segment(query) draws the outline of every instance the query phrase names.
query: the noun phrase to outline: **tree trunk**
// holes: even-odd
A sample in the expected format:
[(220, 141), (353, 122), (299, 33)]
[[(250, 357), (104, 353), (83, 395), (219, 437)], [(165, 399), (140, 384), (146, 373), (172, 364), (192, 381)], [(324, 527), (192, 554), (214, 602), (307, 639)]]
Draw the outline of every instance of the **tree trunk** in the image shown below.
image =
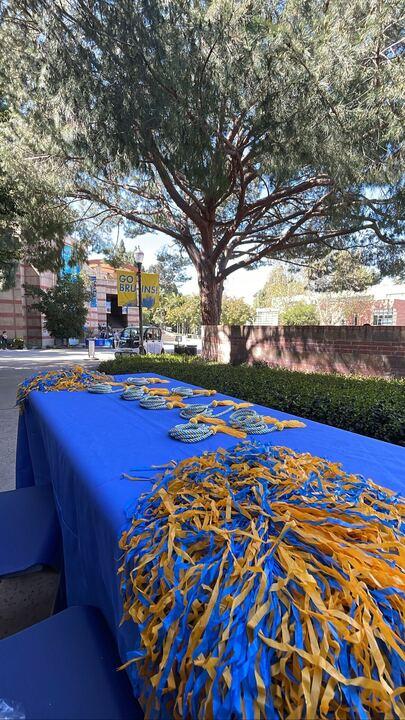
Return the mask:
[(223, 283), (215, 275), (215, 271), (209, 262), (203, 260), (199, 268), (199, 275), (198, 279), (199, 283), (201, 308), (201, 320), (204, 327), (203, 334), (203, 344), (202, 353), (204, 358), (208, 360), (218, 360), (218, 332), (217, 327), (220, 323), (222, 305)]

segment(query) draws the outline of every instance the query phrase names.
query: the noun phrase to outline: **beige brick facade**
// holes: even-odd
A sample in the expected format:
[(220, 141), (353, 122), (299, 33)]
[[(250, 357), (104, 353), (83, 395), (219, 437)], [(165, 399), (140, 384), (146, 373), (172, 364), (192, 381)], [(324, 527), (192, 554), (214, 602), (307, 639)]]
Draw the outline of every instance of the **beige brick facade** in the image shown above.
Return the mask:
[[(31, 307), (33, 301), (25, 295), (24, 284), (35, 285), (44, 289), (48, 289), (54, 286), (57, 278), (56, 274), (50, 272), (40, 273), (30, 265), (20, 264), (17, 269), (15, 287), (8, 291), (0, 292), (0, 332), (6, 331), (10, 340), (16, 337), (22, 337), (28, 347), (54, 347), (54, 341), (47, 331), (43, 316)], [(100, 326), (104, 326), (108, 324), (114, 328), (120, 329), (129, 324), (136, 324), (138, 320), (138, 308), (128, 308), (127, 313), (117, 306), (116, 270), (103, 261), (94, 260), (85, 265), (82, 269), (91, 277), (95, 277), (97, 307), (92, 307), (91, 301), (89, 304), (86, 328), (97, 334)], [(107, 312), (111, 304), (112, 313)]]

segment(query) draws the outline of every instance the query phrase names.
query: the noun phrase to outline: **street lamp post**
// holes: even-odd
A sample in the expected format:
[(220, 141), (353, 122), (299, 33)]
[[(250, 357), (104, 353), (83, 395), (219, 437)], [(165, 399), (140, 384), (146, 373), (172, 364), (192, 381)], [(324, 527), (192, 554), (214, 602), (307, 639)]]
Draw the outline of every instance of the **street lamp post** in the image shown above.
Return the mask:
[(139, 343), (139, 354), (141, 355), (145, 354), (145, 351), (143, 341), (143, 328), (142, 305), (142, 265), (144, 258), (144, 253), (139, 247), (135, 253), (135, 261), (137, 266), (138, 284), (138, 299), (139, 321), (139, 330), (140, 334)]

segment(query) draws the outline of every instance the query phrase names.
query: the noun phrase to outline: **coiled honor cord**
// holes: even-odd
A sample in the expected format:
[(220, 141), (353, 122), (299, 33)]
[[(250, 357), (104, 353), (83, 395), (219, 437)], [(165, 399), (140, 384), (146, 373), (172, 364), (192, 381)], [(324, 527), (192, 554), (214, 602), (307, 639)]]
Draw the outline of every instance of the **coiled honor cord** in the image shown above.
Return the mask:
[(119, 388), (109, 383), (94, 383), (87, 388), (89, 393), (98, 394), (108, 394), (122, 392), (122, 384)]

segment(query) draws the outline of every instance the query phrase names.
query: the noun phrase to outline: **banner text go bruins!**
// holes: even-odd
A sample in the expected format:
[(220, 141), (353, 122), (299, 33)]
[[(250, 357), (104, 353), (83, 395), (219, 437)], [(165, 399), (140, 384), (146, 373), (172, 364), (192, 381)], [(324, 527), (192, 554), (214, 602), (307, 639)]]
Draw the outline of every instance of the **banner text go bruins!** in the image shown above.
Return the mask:
[[(126, 269), (117, 269), (117, 302), (119, 306), (138, 306), (138, 279), (137, 272)], [(142, 307), (149, 309), (157, 306), (159, 302), (159, 275), (152, 273), (142, 273)]]

